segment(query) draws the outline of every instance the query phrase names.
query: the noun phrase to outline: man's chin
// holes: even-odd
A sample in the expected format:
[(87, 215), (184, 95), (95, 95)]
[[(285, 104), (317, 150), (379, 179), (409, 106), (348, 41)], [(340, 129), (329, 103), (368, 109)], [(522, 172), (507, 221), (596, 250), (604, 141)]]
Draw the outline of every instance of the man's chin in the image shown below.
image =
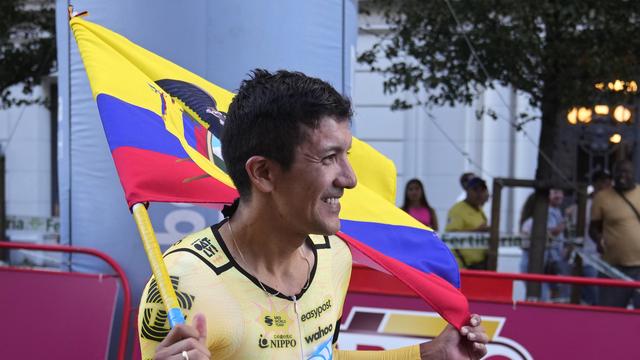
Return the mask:
[(328, 236), (335, 235), (340, 229), (340, 221), (338, 220), (337, 222), (333, 223), (324, 223), (318, 230), (317, 234), (319, 235), (323, 235)]

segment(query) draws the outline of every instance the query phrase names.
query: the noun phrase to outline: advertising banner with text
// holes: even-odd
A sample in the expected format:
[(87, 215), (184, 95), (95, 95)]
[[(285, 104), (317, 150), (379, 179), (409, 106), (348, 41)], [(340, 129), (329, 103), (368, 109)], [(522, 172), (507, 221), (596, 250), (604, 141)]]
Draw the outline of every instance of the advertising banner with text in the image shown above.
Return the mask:
[[(638, 359), (637, 337), (640, 332), (640, 310), (605, 310), (601, 308), (523, 303), (514, 304), (470, 301), (471, 311), (482, 316), (484, 326), (490, 339), (486, 359), (496, 360), (501, 359)], [(338, 346), (344, 350), (367, 349), (390, 349), (427, 341), (438, 335), (447, 324), (420, 299), (404, 295), (378, 295), (360, 292), (349, 292), (343, 313), (343, 320)]]

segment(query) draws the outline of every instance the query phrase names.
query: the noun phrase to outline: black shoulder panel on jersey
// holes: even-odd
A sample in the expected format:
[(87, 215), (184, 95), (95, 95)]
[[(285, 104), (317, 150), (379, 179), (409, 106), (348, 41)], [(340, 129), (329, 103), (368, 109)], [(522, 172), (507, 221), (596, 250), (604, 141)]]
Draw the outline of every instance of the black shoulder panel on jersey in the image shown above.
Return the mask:
[(214, 265), (210, 260), (208, 260), (203, 256), (194, 250), (189, 248), (179, 248), (168, 252), (163, 256), (165, 257), (171, 254), (179, 252), (187, 252), (192, 254), (198, 258), (210, 268), (218, 275), (219, 275), (231, 268), (232, 264), (228, 261), (223, 265), (219, 266)]

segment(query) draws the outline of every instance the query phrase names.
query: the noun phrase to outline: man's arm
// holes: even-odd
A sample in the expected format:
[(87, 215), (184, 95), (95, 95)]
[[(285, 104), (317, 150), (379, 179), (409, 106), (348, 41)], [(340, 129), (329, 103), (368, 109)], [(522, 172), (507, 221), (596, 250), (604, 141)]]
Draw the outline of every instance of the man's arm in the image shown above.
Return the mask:
[(548, 229), (549, 233), (554, 237), (559, 235), (564, 232), (565, 228), (565, 224), (564, 222), (560, 222), (558, 225), (550, 229)]
[(458, 214), (455, 210), (456, 209), (451, 209), (448, 214), (447, 219), (447, 223), (445, 227), (445, 232), (457, 232), (464, 231), (464, 221), (463, 217)]
[(602, 238), (603, 228), (603, 220), (592, 220), (589, 225), (589, 235), (594, 242), (597, 246), (598, 252), (602, 253), (604, 249), (604, 245), (602, 241), (603, 237)]
[(477, 232), (485, 232), (490, 230), (490, 226), (485, 222), (483, 223), (476, 228), (472, 230), (474, 231)]
[(457, 360), (478, 359), (482, 358), (487, 352), (486, 345), (488, 338), (483, 327), (481, 325), (481, 317), (475, 314), (471, 316), (470, 325), (462, 327), (459, 332), (449, 324), (436, 338), (431, 341), (418, 345), (410, 346), (392, 350), (378, 351), (344, 351), (336, 350), (334, 353), (334, 359), (339, 360), (362, 360), (366, 359), (381, 360), (405, 360), (414, 359), (426, 360), (453, 359)]
[(603, 203), (604, 203), (602, 192), (599, 192), (594, 196), (591, 207), (590, 212), (590, 221), (588, 230), (590, 238), (594, 241), (597, 246), (598, 252), (601, 253), (604, 251), (603, 235), (604, 217)]

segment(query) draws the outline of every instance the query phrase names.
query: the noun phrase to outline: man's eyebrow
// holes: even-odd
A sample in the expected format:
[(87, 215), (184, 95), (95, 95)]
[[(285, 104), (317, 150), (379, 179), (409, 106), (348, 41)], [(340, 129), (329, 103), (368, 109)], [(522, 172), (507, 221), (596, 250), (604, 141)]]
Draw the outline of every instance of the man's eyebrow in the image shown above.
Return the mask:
[(323, 149), (322, 151), (323, 153), (338, 152), (343, 151), (347, 151), (352, 147), (350, 147), (347, 149), (345, 149), (345, 147), (338, 145), (332, 145), (328, 147)]

